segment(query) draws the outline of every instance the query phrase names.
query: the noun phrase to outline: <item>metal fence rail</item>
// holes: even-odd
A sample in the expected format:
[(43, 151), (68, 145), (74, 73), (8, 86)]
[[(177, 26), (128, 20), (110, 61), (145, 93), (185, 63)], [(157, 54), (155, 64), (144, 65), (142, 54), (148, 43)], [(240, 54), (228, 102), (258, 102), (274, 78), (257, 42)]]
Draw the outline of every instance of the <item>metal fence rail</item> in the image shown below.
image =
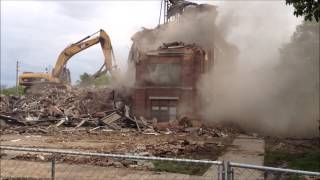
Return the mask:
[(238, 163), (228, 162), (227, 167), (227, 175), (226, 175), (228, 180), (241, 179), (249, 180), (252, 179), (266, 179), (270, 180), (275, 179), (290, 179), (302, 177), (303, 180), (305, 176), (308, 179), (320, 179), (320, 172), (314, 172), (298, 170), (293, 169), (277, 168), (265, 166), (261, 166), (253, 165)]
[[(195, 179), (193, 178), (202, 179), (222, 179), (222, 168), (223, 164), (221, 161), (199, 160), (189, 159), (169, 158), (149, 156), (123, 155), (119, 154), (99, 153), (57, 149), (37, 148), (18, 147), (10, 146), (0, 146), (0, 150), (13, 151), (19, 151), (31, 153), (45, 153), (50, 155), (50, 162), (45, 162), (48, 164), (39, 164), (38, 162), (37, 168), (41, 168), (48, 169), (50, 163), (50, 170), (43, 170), (47, 172), (45, 173), (40, 172), (41, 175), (36, 177), (35, 179), (39, 178), (42, 179), (110, 179), (119, 178), (117, 175), (118, 172), (113, 172), (107, 176), (98, 175), (101, 171), (105, 171), (105, 167), (90, 166), (82, 165), (78, 164), (66, 165), (66, 163), (61, 163), (57, 161), (57, 157), (62, 155), (71, 156), (94, 157), (105, 158), (120, 159), (152, 162), (156, 161), (167, 162), (172, 162), (176, 164), (180, 164), (196, 166), (202, 164), (206, 164), (211, 166), (210, 170), (215, 171), (206, 176), (201, 176), (183, 175), (179, 176), (175, 174), (172, 174), (172, 179)], [(136, 178), (134, 175), (123, 179), (140, 179), (142, 175), (147, 179), (168, 179), (167, 174), (163, 176), (159, 175), (158, 176), (150, 174), (138, 174)], [(91, 173), (93, 174), (88, 177), (83, 175), (75, 177), (75, 174), (66, 172), (71, 171), (76, 171), (73, 169), (78, 169), (77, 172), (81, 174), (81, 170), (91, 169), (95, 169)], [(5, 161), (1, 160), (7, 163), (11, 166), (21, 166), (22, 162), (18, 162), (17, 160)], [(0, 174), (0, 178), (7, 175), (2, 173)], [(26, 167), (32, 164), (25, 163)], [(26, 176), (31, 174), (25, 173), (28, 175), (21, 175)], [(6, 169), (4, 166), (2, 170)]]
[[(35, 148), (4, 146), (0, 146), (0, 150), (12, 153), (18, 151), (26, 153), (30, 155), (29, 159), (6, 159), (1, 156), (1, 164), (0, 179), (20, 178), (39, 179), (154, 179), (163, 179), (167, 180), (172, 179), (203, 179), (242, 180), (265, 179), (269, 180), (276, 179), (320, 179), (320, 172), (314, 172), (290, 169), (278, 168), (230, 162), (203, 160), (185, 159), (171, 158), (128, 155), (101, 153), (57, 149)], [(190, 167), (203, 167), (200, 165), (207, 165), (211, 166), (204, 174), (198, 175), (191, 175), (172, 173), (159, 174), (152, 171), (139, 171), (128, 168), (106, 168), (105, 163), (110, 163), (109, 159), (126, 160), (131, 162), (144, 163), (148, 164), (148, 166), (152, 166), (154, 162), (168, 162), (172, 164), (165, 164), (165, 166)], [(89, 160), (97, 161), (101, 161), (102, 165), (90, 164), (87, 158), (97, 158)], [(61, 161), (61, 156), (65, 156), (70, 162)], [(38, 156), (42, 161), (33, 160), (34, 156)], [(74, 162), (75, 158), (83, 162)], [(115, 163), (111, 165), (119, 166)], [(180, 164), (184, 166), (176, 166)], [(134, 163), (133, 167), (137, 166)]]
[(149, 156), (144, 156), (126, 155), (116, 154), (100, 153), (84, 152), (68, 150), (55, 149), (39, 148), (28, 148), (24, 147), (4, 146), (0, 146), (0, 149), (3, 150), (23, 151), (32, 152), (51, 153), (62, 154), (72, 155), (91, 156), (107, 157), (116, 158), (134, 159), (137, 160), (148, 160), (169, 161), (179, 162), (194, 163), (201, 163), (218, 165), (222, 165), (222, 162), (220, 161), (199, 160), (189, 159), (169, 158), (168, 158)]

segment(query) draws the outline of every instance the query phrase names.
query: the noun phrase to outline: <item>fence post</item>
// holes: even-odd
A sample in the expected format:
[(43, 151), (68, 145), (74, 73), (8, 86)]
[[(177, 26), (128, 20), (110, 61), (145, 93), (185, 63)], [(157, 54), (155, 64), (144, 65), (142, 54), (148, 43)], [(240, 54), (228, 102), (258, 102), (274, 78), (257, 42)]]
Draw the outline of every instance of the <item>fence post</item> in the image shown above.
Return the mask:
[[(218, 178), (216, 179), (220, 180), (221, 173), (220, 166), (220, 165), (217, 166), (217, 169), (218, 173), (217, 171)], [(213, 166), (213, 165), (212, 164), (212, 166)]]
[(233, 174), (233, 170), (231, 166), (230, 167), (230, 163), (231, 162), (227, 161), (226, 166), (226, 172), (227, 180), (233, 180), (234, 176)]
[(231, 176), (232, 180), (234, 180), (234, 169), (231, 167), (230, 166), (231, 170)]
[(223, 159), (222, 164), (222, 169), (221, 174), (222, 180), (225, 180), (226, 178), (225, 167), (225, 163)]
[(51, 169), (51, 180), (54, 180), (55, 178), (55, 171), (56, 157), (55, 153), (52, 153)]

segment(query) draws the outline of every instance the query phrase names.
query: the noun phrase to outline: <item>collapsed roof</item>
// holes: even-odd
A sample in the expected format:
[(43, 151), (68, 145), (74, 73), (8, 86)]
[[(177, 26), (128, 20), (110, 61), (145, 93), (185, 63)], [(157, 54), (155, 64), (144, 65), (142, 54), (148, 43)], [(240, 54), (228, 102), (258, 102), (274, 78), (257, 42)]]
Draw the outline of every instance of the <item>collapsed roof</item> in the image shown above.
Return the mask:
[(168, 18), (169, 18), (176, 15), (177, 14), (182, 14), (184, 8), (191, 5), (194, 6), (198, 6), (198, 4), (191, 2), (183, 0), (169, 0), (171, 4), (170, 8), (168, 10), (168, 15), (167, 13)]
[(149, 51), (157, 49), (165, 43), (167, 43), (179, 41), (188, 44), (196, 44), (210, 51), (215, 49), (215, 59), (220, 55), (225, 57), (220, 59), (234, 59), (238, 52), (236, 46), (227, 42), (225, 35), (225, 26), (217, 23), (216, 18), (218, 14), (216, 6), (205, 4), (201, 4), (185, 3), (188, 1), (174, 0), (172, 2), (178, 6), (182, 6), (185, 8), (179, 18), (157, 26), (158, 27), (152, 29), (144, 28), (140, 31), (136, 32), (131, 38), (133, 42), (128, 58), (129, 62), (133, 62), (137, 63), (142, 55)]

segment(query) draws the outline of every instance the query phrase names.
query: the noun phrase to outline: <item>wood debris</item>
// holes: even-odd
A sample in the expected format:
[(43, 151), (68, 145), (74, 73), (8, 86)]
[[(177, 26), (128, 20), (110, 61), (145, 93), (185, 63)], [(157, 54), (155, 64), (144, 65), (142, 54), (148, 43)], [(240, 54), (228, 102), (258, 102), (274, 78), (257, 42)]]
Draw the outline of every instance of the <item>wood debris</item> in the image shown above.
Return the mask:
[(110, 129), (133, 128), (143, 128), (145, 123), (130, 116), (130, 107), (124, 104), (125, 101), (122, 96), (117, 97), (113, 89), (108, 88), (100, 89), (83, 89), (75, 88), (63, 89), (47, 87), (38, 91), (33, 91), (25, 96), (18, 97), (14, 96), (7, 96), (1, 95), (0, 112), (0, 120), (1, 120), (8, 124), (23, 125), (46, 125), (55, 124), (56, 127), (63, 126), (71, 126), (77, 128), (84, 126), (102, 127)]

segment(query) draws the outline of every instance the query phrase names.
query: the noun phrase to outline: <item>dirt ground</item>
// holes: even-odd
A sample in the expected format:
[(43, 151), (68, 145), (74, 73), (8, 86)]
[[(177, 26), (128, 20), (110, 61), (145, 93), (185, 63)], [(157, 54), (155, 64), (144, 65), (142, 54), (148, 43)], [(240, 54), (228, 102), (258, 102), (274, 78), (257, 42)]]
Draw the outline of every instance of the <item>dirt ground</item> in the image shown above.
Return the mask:
[[(19, 128), (14, 128), (2, 130), (0, 140), (1, 145), (14, 146), (51, 148), (60, 149), (79, 150), (94, 152), (135, 155), (148, 156), (169, 157), (201, 159), (217, 160), (227, 154), (234, 151), (235, 146), (234, 144), (239, 137), (239, 133), (229, 132), (212, 133), (213, 129), (190, 129), (186, 132), (182, 131), (140, 132), (134, 129), (110, 130), (104, 130), (90, 131), (90, 129), (77, 129), (64, 127), (59, 129), (49, 130), (48, 134), (36, 128), (31, 128), (27, 130), (22, 130)], [(265, 146), (266, 152), (257, 152), (256, 157), (264, 158), (264, 165), (279, 167), (290, 168), (314, 171), (319, 171), (313, 167), (320, 165), (317, 161), (312, 159), (319, 157), (319, 139), (283, 139), (267, 137)], [(154, 162), (140, 162), (128, 160), (94, 157), (89, 157), (58, 155), (56, 159), (58, 165), (67, 167), (73, 171), (77, 172), (80, 166), (90, 166), (89, 170), (94, 169), (94, 174), (97, 172), (106, 172), (102, 169), (98, 171), (99, 167), (112, 168), (108, 172), (116, 175), (116, 171), (122, 170), (126, 173), (133, 170), (139, 173), (143, 171), (146, 177), (157, 176), (153, 175), (159, 168), (171, 166), (170, 164), (161, 164), (156, 167)], [(26, 163), (40, 167), (41, 163), (45, 166), (50, 163), (52, 157), (51, 154), (5, 151), (0, 155), (2, 162), (19, 164)], [(205, 171), (201, 171), (190, 169), (196, 173), (182, 173), (193, 175), (187, 178), (192, 178), (195, 175), (200, 176), (210, 167), (201, 167)], [(252, 155), (251, 151), (242, 151), (236, 150), (240, 152), (239, 157), (243, 157), (244, 153), (248, 153)], [(163, 170), (166, 172), (176, 173), (180, 174), (180, 171)], [(185, 164), (174, 168), (187, 168)], [(173, 175), (183, 179), (188, 177), (184, 176)], [(215, 176), (215, 173), (211, 173), (209, 177)], [(245, 147), (255, 151), (258, 149)], [(64, 172), (64, 168), (60, 169), (60, 173)], [(294, 159), (299, 159), (298, 165)], [(300, 163), (304, 161), (306, 165)], [(249, 143), (253, 142), (249, 139)], [(232, 160), (237, 159), (233, 157)]]
[[(77, 129), (64, 127), (47, 133), (36, 128), (34, 129), (30, 128), (26, 131), (16, 127), (2, 130), (0, 140), (1, 145), (12, 146), (63, 149), (106, 153), (149, 156), (185, 158), (200, 159), (215, 160), (224, 153), (227, 148), (232, 142), (237, 133), (222, 132), (216, 133), (214, 129), (206, 129), (198, 128), (190, 129), (186, 132), (180, 131), (139, 132), (133, 129), (125, 129), (110, 131), (101, 131), (103, 130), (91, 131), (88, 129)], [(95, 157), (88, 157), (64, 155), (56, 155), (57, 164), (82, 165), (90, 165), (100, 167), (112, 167), (149, 171), (161, 171), (186, 174), (195, 175), (201, 175), (211, 166), (192, 166), (189, 164), (172, 164), (149, 162), (142, 162), (130, 160)], [(1, 155), (1, 159), (9, 162), (14, 161), (29, 162), (33, 162), (35, 166), (40, 163), (49, 163), (52, 159), (51, 154), (10, 151), (3, 151)]]
[[(50, 133), (45, 133), (37, 128), (30, 128), (26, 130), (20, 127), (14, 127), (2, 130), (0, 140), (1, 145), (12, 146), (63, 149), (107, 153), (148, 156), (169, 157), (201, 159), (216, 160), (226, 149), (232, 142), (236, 135), (235, 133), (213, 133), (214, 129), (189, 129), (188, 132), (179, 131), (147, 132), (139, 132), (133, 129), (126, 129), (110, 131), (104, 131), (100, 130), (94, 131), (85, 128), (76, 130), (72, 128), (63, 127), (52, 131), (47, 129)], [(87, 176), (90, 170), (95, 170), (93, 174), (110, 178), (110, 175), (118, 177), (120, 172), (125, 173), (132, 171), (131, 175), (123, 176), (129, 179), (133, 174), (141, 176), (142, 174), (148, 178), (165, 179), (169, 175), (179, 179), (193, 179), (197, 174), (197, 180), (211, 165), (197, 166), (193, 166), (189, 164), (168, 164), (160, 162), (159, 163), (148, 161), (138, 161), (123, 159), (114, 159), (110, 158), (61, 155), (55, 157), (58, 169), (56, 176), (67, 177), (76, 175), (80, 167), (87, 166), (86, 171), (82, 170)], [(37, 169), (48, 166), (52, 159), (52, 155), (44, 153), (36, 153), (12, 151), (2, 151), (0, 156), (3, 167), (6, 167), (3, 177), (18, 177), (15, 170), (9, 168), (21, 169), (20, 175), (23, 177), (46, 177), (50, 175), (50, 171), (45, 168), (38, 171)], [(154, 173), (162, 171), (168, 173), (163, 175)], [(33, 176), (39, 172), (40, 176)], [(23, 163), (27, 165), (20, 168)], [(28, 175), (32, 171), (36, 172)], [(26, 170), (29, 166), (30, 171)], [(67, 168), (60, 168), (63, 166)]]
[[(74, 164), (72, 165), (64, 163), (57, 163), (55, 169), (55, 179), (81, 179), (85, 180), (87, 179), (112, 180), (116, 179), (123, 180), (129, 180), (136, 179), (147, 180), (151, 179), (156, 180), (165, 180), (169, 179), (176, 180), (191, 180), (195, 179), (200, 180), (210, 180), (214, 177), (206, 177), (200, 176), (171, 173), (149, 171), (137, 170), (130, 169), (126, 168), (122, 168), (106, 167), (86, 165), (78, 165)], [(1, 174), (0, 172), (1, 177), (11, 177), (7, 179), (29, 179), (27, 180), (51, 179), (51, 167), (50, 163), (44, 162), (38, 162), (10, 160), (2, 160), (0, 164), (2, 168)], [(20, 177), (29, 177), (27, 178), (18, 178)]]
[(179, 132), (149, 133), (144, 133), (127, 129), (123, 129), (120, 131), (116, 131), (104, 132), (106, 131), (89, 132), (85, 130), (79, 130), (65, 129), (54, 133), (49, 134), (35, 133), (9, 133), (3, 132), (0, 138), (1, 145), (32, 147), (40, 147), (64, 149), (90, 150), (94, 152), (98, 152), (122, 154), (129, 154), (163, 156), (181, 156), (199, 159), (208, 159), (215, 160), (221, 153), (231, 142), (233, 138), (233, 135), (224, 135), (220, 137), (216, 137), (206, 134), (199, 134), (199, 131), (189, 132)]

